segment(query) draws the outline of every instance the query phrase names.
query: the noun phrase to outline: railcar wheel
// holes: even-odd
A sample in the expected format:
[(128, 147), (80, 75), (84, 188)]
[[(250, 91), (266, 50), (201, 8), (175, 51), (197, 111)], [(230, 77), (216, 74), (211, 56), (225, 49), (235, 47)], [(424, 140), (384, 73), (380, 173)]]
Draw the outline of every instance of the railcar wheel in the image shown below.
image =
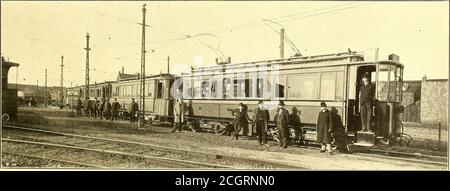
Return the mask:
[(2, 121), (9, 121), (10, 117), (9, 114), (6, 113), (2, 115)]
[(197, 130), (196, 129), (193, 123), (192, 122), (188, 122), (188, 130), (189, 128), (192, 132), (196, 133)]

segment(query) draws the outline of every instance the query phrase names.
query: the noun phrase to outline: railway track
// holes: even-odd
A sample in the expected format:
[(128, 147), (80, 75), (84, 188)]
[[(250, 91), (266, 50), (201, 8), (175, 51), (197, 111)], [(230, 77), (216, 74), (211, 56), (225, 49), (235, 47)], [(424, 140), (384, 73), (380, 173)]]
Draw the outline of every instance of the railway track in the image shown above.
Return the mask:
[(24, 158), (34, 159), (39, 160), (43, 160), (49, 162), (55, 162), (72, 166), (76, 166), (88, 168), (106, 168), (106, 167), (98, 165), (86, 163), (79, 162), (75, 161), (71, 161), (62, 159), (54, 158), (50, 158), (43, 156), (28, 154), (21, 153), (15, 152), (7, 152), (3, 151), (2, 154), (3, 155), (9, 155)]
[[(16, 141), (9, 138), (4, 139), (1, 141), (29, 144), (38, 144), (49, 147), (58, 147), (68, 149), (75, 149), (93, 152), (103, 152), (104, 154), (121, 155), (127, 157), (139, 158), (147, 160), (157, 160), (163, 162), (179, 163), (178, 168), (183, 165), (188, 168), (220, 168), (225, 169), (238, 167), (247, 168), (298, 168), (298, 167), (246, 158), (223, 155), (211, 153), (163, 146), (131, 141), (122, 140), (67, 133), (24, 127), (8, 125), (3, 125), (3, 136), (15, 137)], [(14, 133), (14, 131), (21, 131), (21, 133)], [(41, 133), (41, 137), (36, 135)]]

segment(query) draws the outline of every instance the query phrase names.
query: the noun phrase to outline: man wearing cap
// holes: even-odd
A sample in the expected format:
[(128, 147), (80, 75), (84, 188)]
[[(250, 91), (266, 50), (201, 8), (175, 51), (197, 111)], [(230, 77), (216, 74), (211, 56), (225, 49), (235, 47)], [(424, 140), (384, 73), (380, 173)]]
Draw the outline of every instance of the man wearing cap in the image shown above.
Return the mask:
[(368, 75), (365, 75), (362, 80), (363, 84), (361, 85), (359, 97), (360, 101), (361, 120), (362, 124), (362, 131), (366, 131), (370, 130), (371, 126), (372, 111), (374, 92), (374, 86), (370, 82)]
[(280, 141), (280, 147), (287, 148), (287, 143), (289, 136), (288, 123), (289, 125), (289, 113), (284, 107), (284, 102), (281, 101), (278, 106), (278, 110), (274, 118), (274, 122), (276, 123), (278, 130), (278, 137)]
[(231, 136), (231, 140), (236, 139), (234, 140), (238, 140), (239, 133), (241, 129), (242, 128), (247, 126), (248, 128), (248, 122), (249, 124), (250, 120), (246, 111), (244, 108), (244, 104), (240, 102), (239, 106), (239, 110), (234, 113), (235, 117), (234, 124), (234, 131)]
[(262, 145), (269, 146), (267, 143), (267, 134), (266, 136), (267, 128), (267, 122), (269, 121), (270, 117), (270, 115), (267, 109), (263, 107), (263, 101), (258, 101), (258, 106), (255, 110), (255, 112), (253, 122), (255, 126), (259, 140), (259, 144)]
[(327, 106), (325, 102), (321, 102), (320, 107), (321, 105), (321, 111), (319, 112), (317, 124), (317, 142), (321, 144), (321, 148), (320, 152), (323, 152), (328, 151), (329, 154), (332, 154), (331, 142), (332, 140), (331, 136), (331, 132), (333, 125), (333, 121), (331, 117), (331, 113), (327, 108)]

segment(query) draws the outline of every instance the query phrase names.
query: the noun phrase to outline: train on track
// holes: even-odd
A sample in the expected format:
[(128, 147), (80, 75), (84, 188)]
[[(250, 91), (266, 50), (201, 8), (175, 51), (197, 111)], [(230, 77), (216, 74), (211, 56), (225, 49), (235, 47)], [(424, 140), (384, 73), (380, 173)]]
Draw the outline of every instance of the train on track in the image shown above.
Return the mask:
[[(385, 60), (371, 59), (363, 54), (350, 50), (339, 53), (310, 56), (299, 56), (287, 58), (241, 63), (219, 63), (213, 66), (193, 67), (189, 71), (179, 75), (165, 74), (146, 76), (145, 93), (145, 116), (152, 121), (164, 121), (169, 122), (173, 120), (173, 107), (175, 99), (181, 97), (188, 105), (187, 119), (189, 127), (194, 130), (206, 129), (219, 133), (228, 127), (233, 119), (232, 111), (238, 108), (239, 103), (243, 103), (247, 106), (250, 119), (259, 100), (263, 100), (270, 110), (271, 121), (276, 111), (275, 106), (282, 100), (289, 111), (295, 106), (301, 113), (302, 128), (306, 140), (315, 141), (317, 116), (320, 109), (320, 102), (325, 101), (329, 107), (335, 107), (341, 117), (348, 139), (353, 142), (374, 142), (379, 139), (389, 142), (394, 142), (402, 137), (403, 128), (400, 119), (400, 113), (404, 110), (401, 105), (403, 72), (404, 66), (400, 63), (398, 55), (392, 54)], [(139, 89), (140, 81), (137, 77), (90, 85), (90, 99), (96, 97), (103, 100), (116, 98), (122, 106), (123, 113), (127, 113), (132, 97), (139, 101)], [(373, 109), (373, 127), (374, 133), (368, 137), (360, 132), (361, 128), (359, 101), (358, 97), (363, 75), (368, 76), (375, 87), (374, 95), (375, 101)], [(79, 97), (84, 98), (84, 85), (72, 88), (67, 88), (67, 91), (79, 92)], [(250, 125), (249, 132), (256, 132)], [(366, 136), (365, 140), (358, 139)], [(269, 125), (274, 125), (272, 120)]]

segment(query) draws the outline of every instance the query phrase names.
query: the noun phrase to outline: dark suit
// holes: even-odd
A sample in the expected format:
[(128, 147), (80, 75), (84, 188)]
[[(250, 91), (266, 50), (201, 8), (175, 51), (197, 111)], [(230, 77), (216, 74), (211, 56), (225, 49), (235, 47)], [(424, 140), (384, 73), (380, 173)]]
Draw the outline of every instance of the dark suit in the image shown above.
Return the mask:
[(289, 121), (289, 112), (285, 109), (279, 109), (277, 112), (277, 113), (274, 118), (274, 122), (275, 122), (278, 128), (278, 135), (280, 142), (280, 146), (284, 147), (285, 148), (287, 147), (287, 143), (289, 136), (289, 131), (288, 127)]
[(291, 113), (289, 116), (289, 125), (293, 127), (295, 131), (295, 140), (298, 141), (299, 139), (303, 140), (303, 133), (301, 127), (302, 127), (301, 122), (300, 116), (296, 113)]
[(116, 119), (117, 121), (119, 114), (119, 110), (121, 106), (120, 105), (118, 102), (113, 102), (112, 107), (112, 115), (111, 120), (112, 120)]
[(244, 110), (241, 111), (239, 110), (235, 112), (235, 118), (233, 124), (234, 122), (234, 132), (232, 136), (238, 139), (239, 133), (242, 127), (248, 127), (248, 123), (249, 119), (247, 112)]
[(138, 104), (136, 102), (132, 102), (130, 108), (130, 113), (131, 117), (130, 122), (135, 122), (136, 120), (136, 114), (138, 111)]
[(325, 111), (320, 111), (319, 114), (317, 124), (317, 142), (324, 144), (331, 144), (331, 129), (333, 126), (333, 122), (331, 118), (331, 112), (328, 110), (323, 110)]
[(258, 107), (255, 110), (254, 120), (254, 124), (256, 128), (258, 137), (259, 139), (259, 143), (267, 144), (267, 134), (266, 136), (267, 128), (267, 123), (270, 119), (270, 115), (267, 109), (262, 109)]
[(372, 114), (373, 101), (374, 93), (374, 86), (370, 83), (367, 85), (362, 85), (360, 91), (360, 97), (361, 111), (361, 115), (362, 129), (365, 130), (370, 130), (371, 126)]

